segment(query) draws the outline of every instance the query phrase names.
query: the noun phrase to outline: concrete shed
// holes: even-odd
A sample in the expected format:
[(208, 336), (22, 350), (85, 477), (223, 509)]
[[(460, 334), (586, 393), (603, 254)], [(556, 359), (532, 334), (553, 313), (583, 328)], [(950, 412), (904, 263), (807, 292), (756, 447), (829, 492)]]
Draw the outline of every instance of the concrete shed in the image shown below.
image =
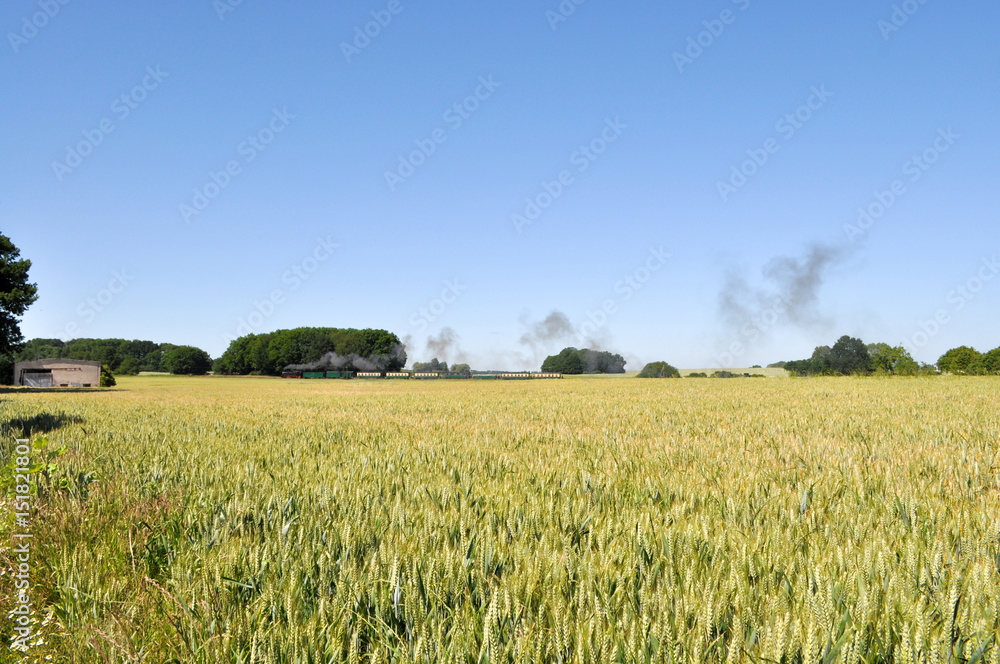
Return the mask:
[(44, 359), (34, 361), (18, 362), (14, 364), (14, 385), (38, 387), (100, 387), (101, 362), (69, 359)]

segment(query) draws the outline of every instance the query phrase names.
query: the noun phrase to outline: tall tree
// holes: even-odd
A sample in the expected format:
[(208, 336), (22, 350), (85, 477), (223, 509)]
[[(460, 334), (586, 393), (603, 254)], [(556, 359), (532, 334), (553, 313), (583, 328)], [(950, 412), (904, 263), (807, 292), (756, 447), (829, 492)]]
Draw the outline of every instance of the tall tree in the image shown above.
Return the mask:
[(23, 337), (19, 327), (20, 318), (28, 307), (37, 300), (37, 285), (28, 282), (28, 272), (31, 265), (30, 260), (20, 258), (20, 252), (7, 236), (0, 234), (0, 357), (9, 358), (18, 350), (23, 341)]
[(190, 346), (178, 346), (167, 353), (164, 362), (171, 373), (180, 374), (203, 375), (212, 370), (213, 363), (211, 357), (203, 350)]
[(873, 369), (872, 361), (867, 348), (862, 340), (844, 335), (835, 343), (830, 352), (830, 366), (833, 371), (841, 374), (866, 373)]

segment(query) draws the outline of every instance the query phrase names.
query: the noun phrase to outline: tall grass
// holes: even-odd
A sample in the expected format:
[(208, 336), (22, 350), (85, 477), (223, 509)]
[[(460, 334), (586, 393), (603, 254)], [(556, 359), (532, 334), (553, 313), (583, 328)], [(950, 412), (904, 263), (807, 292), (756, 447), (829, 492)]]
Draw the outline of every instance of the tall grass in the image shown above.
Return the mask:
[(38, 587), (44, 644), (31, 651), (32, 658), (84, 662), (832, 662), (1000, 662), (1000, 498), (999, 489), (1000, 380), (986, 379), (723, 381), (567, 381), (486, 384), (127, 378), (113, 392), (2, 394), (0, 422), (57, 418), (47, 437), (69, 447), (38, 516)]

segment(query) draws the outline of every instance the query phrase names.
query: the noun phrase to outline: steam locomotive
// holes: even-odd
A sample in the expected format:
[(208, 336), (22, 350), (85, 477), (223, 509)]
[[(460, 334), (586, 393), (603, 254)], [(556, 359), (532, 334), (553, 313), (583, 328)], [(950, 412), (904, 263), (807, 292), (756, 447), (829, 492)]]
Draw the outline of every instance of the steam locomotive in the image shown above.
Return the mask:
[(446, 379), (501, 380), (562, 379), (562, 374), (558, 373), (536, 372), (512, 372), (464, 374), (456, 373), (404, 371), (398, 372), (334, 371), (286, 371), (281, 374), (281, 378), (310, 379), (408, 379), (423, 380)]

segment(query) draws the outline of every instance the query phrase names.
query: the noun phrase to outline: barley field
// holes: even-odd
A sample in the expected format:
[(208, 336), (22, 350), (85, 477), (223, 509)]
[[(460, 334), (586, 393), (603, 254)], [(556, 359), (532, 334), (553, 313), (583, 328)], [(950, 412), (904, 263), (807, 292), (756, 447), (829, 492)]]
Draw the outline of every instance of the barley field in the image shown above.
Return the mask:
[(985, 378), (730, 380), (576, 380), (496, 383), (315, 381), (245, 378), (122, 377), (114, 390), (44, 391), (4, 390), (0, 395), (3, 463), (9, 462), (16, 437), (29, 432), (67, 450), (38, 475), (31, 580), (36, 637), (27, 653), (10, 650), (13, 554), (5, 541), (0, 581), (2, 660), (72, 662), (560, 662), (769, 662), (1000, 663), (1000, 482), (1000, 380)]

